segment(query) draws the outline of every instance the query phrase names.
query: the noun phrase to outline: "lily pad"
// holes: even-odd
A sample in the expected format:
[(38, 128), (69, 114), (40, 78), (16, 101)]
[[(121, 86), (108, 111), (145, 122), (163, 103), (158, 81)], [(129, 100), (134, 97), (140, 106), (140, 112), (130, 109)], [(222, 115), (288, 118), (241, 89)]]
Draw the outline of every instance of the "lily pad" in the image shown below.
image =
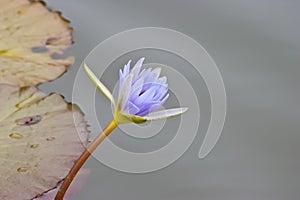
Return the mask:
[(59, 183), (68, 173), (78, 156), (83, 152), (88, 136), (87, 126), (82, 113), (77, 106), (66, 103), (62, 96), (55, 94), (46, 95), (33, 87), (18, 88), (19, 87), (0, 84), (0, 183), (0, 200), (17, 200), (32, 199), (56, 187)]
[(65, 51), (72, 43), (72, 30), (69, 26), (69, 22), (61, 17), (60, 13), (51, 11), (45, 7), (44, 3), (39, 1), (17, 0), (0, 0), (0, 83), (21, 86), (29, 86), (36, 85), (40, 83), (50, 81), (55, 79), (66, 71), (67, 67), (73, 63), (74, 57), (60, 58)]

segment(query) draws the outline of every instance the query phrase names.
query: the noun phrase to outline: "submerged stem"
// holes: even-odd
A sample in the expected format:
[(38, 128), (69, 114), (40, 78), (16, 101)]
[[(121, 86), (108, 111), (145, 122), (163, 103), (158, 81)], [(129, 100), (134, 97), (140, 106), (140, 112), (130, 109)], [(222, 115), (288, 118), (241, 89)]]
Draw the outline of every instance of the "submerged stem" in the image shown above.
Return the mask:
[(55, 198), (55, 200), (63, 200), (63, 198), (66, 192), (73, 180), (76, 175), (80, 169), (89, 157), (91, 154), (104, 139), (117, 127), (117, 124), (115, 120), (113, 119), (107, 126), (103, 131), (102, 133), (98, 135), (96, 139), (88, 146), (75, 163), (74, 165), (60, 187)]

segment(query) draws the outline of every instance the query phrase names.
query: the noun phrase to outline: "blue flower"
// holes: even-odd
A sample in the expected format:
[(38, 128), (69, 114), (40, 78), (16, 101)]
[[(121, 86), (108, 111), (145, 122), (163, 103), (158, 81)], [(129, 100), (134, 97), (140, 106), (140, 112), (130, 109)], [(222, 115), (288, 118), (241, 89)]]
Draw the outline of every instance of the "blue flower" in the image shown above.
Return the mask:
[[(129, 79), (128, 87), (127, 87), (125, 92), (129, 93), (124, 100), (123, 98), (123, 104), (121, 109), (127, 113), (134, 115), (143, 116), (158, 108), (162, 106), (169, 96), (168, 91), (167, 78), (163, 77), (159, 78), (160, 73), (161, 69), (157, 68), (153, 70), (150, 68), (141, 70), (144, 59), (145, 58), (141, 58), (135, 65), (130, 72), (130, 66), (131, 60), (125, 65), (123, 71), (120, 68), (119, 76), (120, 80), (119, 89), (119, 99), (122, 92), (122, 88), (124, 88), (124, 83), (126, 79)], [(129, 75), (131, 71), (132, 76)]]
[(179, 108), (164, 110), (153, 112), (162, 106), (168, 98), (168, 86), (166, 77), (160, 77), (161, 68), (156, 68), (152, 70), (151, 68), (140, 70), (143, 64), (144, 58), (140, 58), (131, 70), (130, 69), (131, 60), (125, 65), (123, 71), (120, 68), (119, 77), (119, 92), (117, 105), (109, 90), (105, 87), (84, 62), (84, 68), (89, 77), (101, 92), (106, 95), (113, 105), (115, 109), (114, 114), (114, 118), (117, 123), (130, 123), (128, 122), (142, 123), (147, 121), (160, 119), (178, 115), (181, 114), (187, 110), (187, 108)]

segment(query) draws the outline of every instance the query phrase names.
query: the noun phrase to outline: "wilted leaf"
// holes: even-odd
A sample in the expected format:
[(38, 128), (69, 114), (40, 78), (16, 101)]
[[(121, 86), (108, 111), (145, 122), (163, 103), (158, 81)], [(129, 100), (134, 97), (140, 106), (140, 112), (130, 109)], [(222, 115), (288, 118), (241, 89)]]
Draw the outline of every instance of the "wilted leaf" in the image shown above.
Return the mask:
[(55, 56), (63, 54), (66, 49), (72, 44), (71, 28), (69, 26), (69, 22), (63, 19), (58, 12), (53, 12), (47, 9), (43, 3), (34, 1), (30, 2), (26, 0), (0, 0), (0, 83), (4, 83), (12, 85), (25, 86), (30, 86), (38, 84), (42, 82), (50, 81), (55, 79), (63, 73), (69, 65), (73, 63), (74, 58), (70, 57), (65, 59), (54, 59)]
[(55, 187), (68, 173), (74, 162), (84, 149), (82, 142), (86, 143), (88, 135), (86, 124), (80, 111), (76, 106), (67, 104), (61, 96), (56, 94), (46, 95), (38, 91), (33, 87), (21, 88), (1, 84), (0, 87), (0, 184), (0, 200), (18, 200), (31, 199), (38, 195)]

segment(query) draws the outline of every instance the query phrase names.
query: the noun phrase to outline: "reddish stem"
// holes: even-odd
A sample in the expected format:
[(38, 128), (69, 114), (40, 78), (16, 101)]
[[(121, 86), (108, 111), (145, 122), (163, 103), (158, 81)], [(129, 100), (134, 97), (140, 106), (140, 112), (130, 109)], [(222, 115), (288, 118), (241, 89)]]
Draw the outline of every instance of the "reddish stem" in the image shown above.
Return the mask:
[(103, 131), (102, 133), (98, 135), (96, 139), (91, 143), (89, 147), (88, 146), (75, 163), (74, 165), (67, 176), (66, 177), (58, 191), (56, 195), (55, 200), (63, 200), (64, 196), (66, 192), (73, 180), (76, 175), (80, 169), (89, 157), (101, 142), (117, 127), (117, 124), (115, 120), (112, 120)]

